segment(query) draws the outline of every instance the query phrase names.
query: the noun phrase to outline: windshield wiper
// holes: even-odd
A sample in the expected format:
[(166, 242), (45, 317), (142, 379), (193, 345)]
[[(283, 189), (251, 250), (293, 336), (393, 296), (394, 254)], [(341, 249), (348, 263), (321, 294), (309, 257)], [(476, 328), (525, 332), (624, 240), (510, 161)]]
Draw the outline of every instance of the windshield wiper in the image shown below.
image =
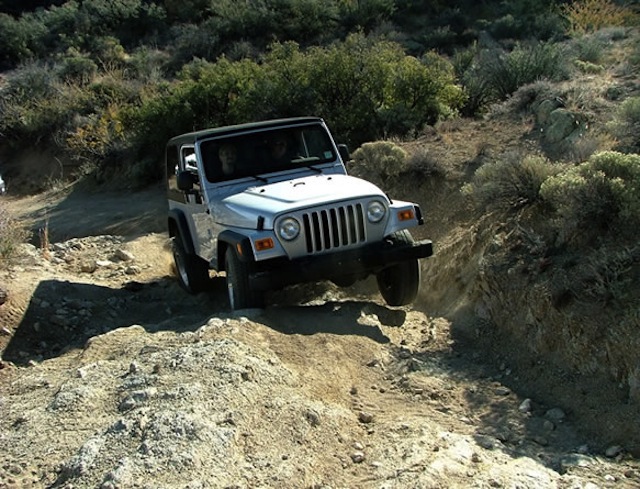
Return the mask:
[(256, 174), (257, 175), (249, 175), (250, 177), (255, 178), (255, 179), (265, 183), (267, 183), (270, 181), (266, 178), (261, 176)]

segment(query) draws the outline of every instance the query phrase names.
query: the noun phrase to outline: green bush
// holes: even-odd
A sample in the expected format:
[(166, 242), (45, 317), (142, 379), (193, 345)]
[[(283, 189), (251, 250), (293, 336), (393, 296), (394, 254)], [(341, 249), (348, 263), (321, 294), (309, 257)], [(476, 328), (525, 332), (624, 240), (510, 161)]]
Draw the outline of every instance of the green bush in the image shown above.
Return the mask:
[(58, 73), (61, 79), (70, 83), (77, 83), (83, 85), (89, 84), (95, 77), (98, 71), (98, 68), (95, 62), (89, 58), (78, 53), (72, 51), (60, 61)]
[(575, 52), (576, 58), (580, 61), (592, 63), (596, 64), (601, 62), (604, 54), (605, 46), (605, 42), (600, 36), (592, 35), (586, 35), (575, 39), (572, 44), (572, 48)]
[(561, 8), (563, 14), (570, 24), (570, 30), (576, 34), (581, 34), (598, 31), (604, 27), (613, 26), (621, 26), (629, 24), (635, 15), (630, 7), (618, 6), (613, 0), (580, 0), (564, 4)]
[(604, 152), (593, 155), (588, 161), (544, 181), (540, 191), (542, 198), (556, 209), (560, 220), (560, 226), (563, 236), (568, 239), (578, 235), (597, 235), (603, 232), (614, 231), (627, 236), (637, 236), (640, 223), (640, 155), (611, 152)]
[(522, 86), (543, 79), (558, 80), (566, 77), (564, 56), (559, 46), (551, 43), (537, 43), (530, 45), (519, 44), (510, 52), (504, 53), (494, 50), (482, 53), (482, 62), (479, 66), (477, 75), (484, 79), (497, 99), (505, 99)]
[(42, 24), (38, 24), (21, 19), (16, 19), (4, 13), (0, 13), (0, 68), (5, 67), (9, 68), (14, 67), (34, 56), (35, 52), (36, 39), (43, 37), (46, 32), (46, 27)]
[(564, 54), (558, 45), (547, 43), (537, 43), (524, 45), (518, 43), (510, 53), (497, 48), (480, 49), (476, 43), (469, 48), (458, 52), (454, 57), (454, 64), (457, 75), (463, 86), (467, 97), (461, 112), (465, 115), (470, 116), (482, 113), (491, 103), (506, 99), (516, 92), (519, 88), (529, 84), (538, 83), (544, 80), (555, 81), (566, 77)]
[(464, 193), (471, 196), (477, 204), (484, 208), (504, 210), (516, 209), (540, 202), (540, 187), (551, 176), (556, 174), (559, 170), (558, 166), (539, 156), (523, 156), (515, 153), (507, 155), (502, 159), (484, 165), (477, 170), (471, 183), (462, 188)]
[(440, 179), (445, 179), (454, 173), (454, 169), (447, 165), (446, 159), (435, 157), (427, 146), (418, 145), (406, 149), (407, 153), (405, 171), (412, 173), (419, 178)]
[(59, 77), (57, 66), (50, 67), (34, 63), (15, 72), (8, 80), (8, 86), (4, 96), (0, 101), (0, 131), (8, 144), (19, 144), (26, 141), (33, 145), (45, 142), (55, 146), (60, 144), (61, 135), (72, 122), (77, 115), (86, 113), (91, 107), (91, 97), (88, 91), (75, 84), (63, 82)]
[(461, 108), (461, 113), (465, 116), (473, 116), (484, 112), (491, 102), (495, 100), (492, 88), (487, 79), (479, 75), (481, 65), (481, 51), (476, 42), (469, 47), (456, 52), (453, 57), (453, 62), (454, 70), (463, 87), (466, 98), (465, 102)]
[(603, 246), (594, 253), (588, 256), (586, 260), (578, 265), (578, 279), (574, 285), (573, 289), (575, 296), (590, 304), (599, 303), (606, 305), (613, 303), (624, 303), (629, 300), (637, 301), (634, 287), (637, 274), (636, 270), (640, 269), (640, 247), (636, 246), (622, 249), (610, 249)]
[(364, 176), (375, 181), (384, 182), (390, 178), (395, 177), (407, 169), (407, 154), (402, 148), (391, 142), (387, 141), (377, 141), (364, 144), (354, 152), (352, 156), (354, 161), (353, 168), (354, 173)]
[(614, 120), (609, 123), (607, 127), (622, 143), (627, 145), (636, 150), (640, 149), (640, 97), (631, 97), (622, 102), (617, 110)]
[(419, 130), (423, 125), (454, 114), (463, 101), (462, 90), (454, 84), (455, 78), (451, 64), (433, 53), (421, 59), (406, 56), (398, 44), (370, 39), (362, 35), (352, 35), (343, 42), (326, 47), (314, 47), (304, 50), (294, 42), (273, 44), (261, 63), (246, 59), (232, 61), (222, 57), (214, 63), (197, 59), (184, 67), (177, 82), (167, 85), (146, 101), (140, 109), (132, 109), (126, 119), (140, 138), (146, 150), (158, 151), (170, 136), (196, 129), (269, 118), (312, 114), (324, 117), (342, 141), (355, 145), (384, 136), (402, 136)]

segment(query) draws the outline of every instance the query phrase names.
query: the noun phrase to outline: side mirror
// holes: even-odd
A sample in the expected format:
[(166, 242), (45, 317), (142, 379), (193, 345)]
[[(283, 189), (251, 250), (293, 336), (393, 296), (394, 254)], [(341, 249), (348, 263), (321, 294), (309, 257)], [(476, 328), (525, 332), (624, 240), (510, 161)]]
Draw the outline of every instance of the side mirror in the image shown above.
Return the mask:
[(349, 150), (346, 144), (338, 144), (338, 149), (340, 156), (343, 161), (343, 163), (347, 164), (351, 159)]
[(194, 175), (189, 171), (180, 171), (177, 175), (177, 186), (179, 190), (186, 192), (192, 191), (194, 186)]

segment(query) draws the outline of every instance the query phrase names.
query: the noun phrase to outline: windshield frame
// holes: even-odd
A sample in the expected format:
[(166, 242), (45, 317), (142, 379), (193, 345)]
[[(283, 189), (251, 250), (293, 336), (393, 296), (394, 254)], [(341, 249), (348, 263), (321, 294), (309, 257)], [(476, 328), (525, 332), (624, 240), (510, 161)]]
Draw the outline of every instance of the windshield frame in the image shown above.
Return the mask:
[[(208, 182), (215, 183), (252, 177), (263, 181), (262, 175), (300, 169), (311, 168), (315, 165), (335, 163), (338, 158), (337, 150), (331, 136), (323, 125), (315, 123), (263, 129), (259, 131), (250, 131), (203, 139), (197, 143), (197, 150), (200, 154), (205, 177)], [(228, 147), (232, 144), (235, 157), (234, 167), (231, 171), (226, 165), (223, 172), (223, 158), (228, 158), (229, 149), (220, 151), (222, 147)], [(284, 152), (279, 146), (284, 140), (285, 146)]]

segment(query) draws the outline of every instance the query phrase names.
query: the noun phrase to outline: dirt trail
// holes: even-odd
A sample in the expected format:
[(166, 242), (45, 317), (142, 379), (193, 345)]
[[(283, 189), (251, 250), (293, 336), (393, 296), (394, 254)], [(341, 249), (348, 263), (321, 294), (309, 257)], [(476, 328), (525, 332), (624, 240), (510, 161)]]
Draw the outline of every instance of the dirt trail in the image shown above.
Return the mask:
[(272, 295), (268, 309), (231, 312), (227, 308), (222, 278), (217, 280), (210, 294), (187, 296), (172, 277), (171, 259), (163, 229), (162, 195), (155, 189), (125, 200), (121, 196), (76, 192), (8, 201), (11, 210), (39, 227), (48, 218), (52, 246), (48, 258), (37, 247), (0, 274), (0, 281), (10, 293), (9, 301), (0, 307), (2, 362), (0, 384), (0, 488), (42, 487), (319, 488), (553, 488), (640, 487), (640, 466), (620, 448), (597, 449), (597, 442), (584, 437), (569, 412), (524, 396), (508, 365), (497, 368), (483, 362), (483, 353), (452, 335), (452, 322), (420, 308), (387, 308), (368, 282), (344, 291), (325, 284), (292, 288)]

